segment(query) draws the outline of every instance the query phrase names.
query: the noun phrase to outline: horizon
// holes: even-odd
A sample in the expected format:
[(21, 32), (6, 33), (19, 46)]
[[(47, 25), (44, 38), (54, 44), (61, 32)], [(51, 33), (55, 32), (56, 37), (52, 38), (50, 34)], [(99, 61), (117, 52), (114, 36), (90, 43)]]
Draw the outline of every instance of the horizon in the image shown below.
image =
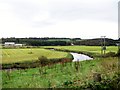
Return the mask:
[[(0, 39), (5, 38), (5, 39), (8, 38), (50, 38), (48, 39), (53, 38), (57, 38), (55, 39), (63, 38), (68, 39), (66, 38), (70, 39), (79, 38), (82, 40), (83, 39), (101, 39), (101, 37), (91, 38), (86, 38), (74, 37), (75, 38), (67, 37), (4, 37), (0, 38)], [(116, 39), (110, 38), (105, 37), (105, 39), (109, 39), (118, 40), (120, 38)]]

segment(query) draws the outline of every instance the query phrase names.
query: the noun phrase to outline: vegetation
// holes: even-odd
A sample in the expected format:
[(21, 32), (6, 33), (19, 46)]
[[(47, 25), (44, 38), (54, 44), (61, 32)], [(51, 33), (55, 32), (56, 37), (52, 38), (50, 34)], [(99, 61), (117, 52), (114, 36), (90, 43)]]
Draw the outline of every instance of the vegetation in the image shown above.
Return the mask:
[[(92, 39), (88, 39), (74, 38), (50, 38), (46, 37), (42, 38), (31, 37), (27, 38), (16, 38), (12, 37), (10, 38), (2, 38), (1, 41), (2, 39), (2, 44), (4, 44), (6, 42), (11, 42), (20, 43), (24, 44), (28, 46), (28, 45), (31, 46), (54, 46), (58, 45), (63, 46), (67, 46), (72, 44), (77, 45), (85, 45), (89, 46), (87, 45), (92, 46), (100, 46), (101, 44), (101, 38)], [(109, 46), (116, 46), (116, 44), (118, 41), (119, 40), (115, 40), (106, 38), (106, 45)]]
[(27, 61), (33, 61), (38, 60), (38, 57), (43, 56), (47, 57), (49, 59), (58, 59), (67, 57), (68, 53), (65, 52), (61, 52), (49, 50), (38, 48), (31, 48), (27, 49), (28, 48), (24, 49), (2, 49), (2, 62), (3, 64), (8, 63), (22, 62)]
[[(98, 39), (90, 39), (82, 40), (79, 42), (75, 42), (75, 45), (81, 45), (94, 46), (101, 46), (101, 38), (96, 38)], [(115, 46), (118, 41), (119, 40), (116, 40), (105, 38), (106, 42), (106, 46)], [(102, 42), (103, 42), (103, 41), (102, 40)]]
[[(42, 56), (42, 57), (35, 61), (28, 61), (20, 62), (12, 63), (2, 64), (2, 69), (22, 69), (35, 68), (41, 66), (42, 67), (48, 65), (49, 66), (59, 63), (60, 63), (64, 62), (62, 63), (67, 62), (71, 62), (72, 60), (72, 56), (73, 55), (68, 54), (67, 58), (66, 56), (66, 58), (62, 58), (50, 59), (45, 58), (47, 57)], [(71, 56), (70, 58), (68, 56), (70, 56)], [(45, 61), (44, 62), (44, 60), (45, 60)]]
[(120, 45), (118, 48), (118, 52), (117, 53), (120, 58)]
[[(105, 89), (113, 90), (117, 89), (117, 88), (120, 84), (120, 79), (119, 77), (120, 73), (118, 70), (118, 57), (116, 57), (117, 52), (119, 52), (117, 47), (113, 46), (111, 46), (107, 47), (106, 53), (106, 58), (97, 57), (97, 55), (101, 55), (101, 47), (99, 46), (42, 46), (39, 48), (32, 48), (22, 49), (3, 49), (3, 56), (4, 56), (3, 60), (5, 60), (5, 57), (10, 57), (11, 56), (15, 58), (15, 61), (11, 60), (6, 61), (3, 66), (8, 67), (10, 68), (8, 69), (2, 70), (2, 77), (3, 81), (2, 84), (3, 88), (71, 88), (100, 90), (107, 90)], [(91, 55), (96, 58), (94, 58), (94, 60), (83, 61), (79, 62), (71, 62), (72, 58), (71, 55), (66, 52), (59, 52), (54, 50), (71, 51), (80, 53), (81, 52)], [(17, 67), (28, 67), (19, 69), (15, 68), (14, 69), (10, 69), (12, 65)], [(20, 58), (23, 56), (20, 54), (24, 54), (24, 59), (26, 56), (27, 60)], [(51, 50), (47, 50), (42, 48), (53, 49)], [(36, 60), (32, 57), (36, 56)], [(4, 53), (9, 51), (9, 54)], [(32, 56), (29, 59), (28, 56)], [(17, 60), (19, 58), (22, 60)], [(33, 68), (30, 67), (35, 67)]]
[[(108, 89), (112, 90), (117, 88), (117, 85), (120, 84), (118, 75), (119, 75), (117, 67), (118, 67), (118, 62), (117, 58), (112, 58), (113, 57), (104, 59), (99, 59), (88, 61), (83, 61), (79, 63), (77, 63), (78, 67), (77, 71), (76, 68), (76, 64), (72, 62), (67, 63), (64, 65), (61, 63), (53, 65), (50, 67), (46, 66), (42, 68), (42, 74), (39, 73), (40, 68), (36, 68), (21, 70), (4, 70), (2, 71), (3, 77), (2, 76), (3, 82), (3, 88), (76, 88), (87, 89), (87, 88), (91, 89), (95, 89), (99, 90)], [(100, 78), (101, 78), (99, 82), (97, 81), (95, 76), (94, 76), (97, 72), (100, 76)]]
[[(50, 48), (55, 49), (59, 51), (70, 51), (74, 52), (87, 54), (89, 56), (98, 57), (96, 56), (101, 56), (101, 46), (43, 46), (42, 48), (52, 49)], [(116, 54), (118, 50), (118, 47), (116, 46), (107, 46), (106, 53), (112, 52)]]
[(48, 57), (42, 56), (40, 57), (38, 57), (39, 62), (41, 66), (43, 66), (48, 65), (49, 61), (47, 58)]
[[(2, 61), (3, 65), (5, 63), (13, 63), (18, 62), (31, 61), (38, 60), (38, 57), (44, 56), (48, 58), (49, 59), (55, 59), (66, 58), (68, 55), (68, 53), (64, 52), (60, 52), (52, 50), (47, 50), (42, 48), (53, 48), (59, 50), (63, 50), (76, 52), (80, 53), (78, 52), (82, 52), (86, 54), (94, 56), (101, 55), (101, 47), (99, 46), (42, 46), (44, 47), (37, 48), (33, 48), (17, 49), (2, 49)], [(106, 52), (107, 53), (112, 52), (116, 54), (118, 49), (118, 47), (116, 46), (108, 46)]]

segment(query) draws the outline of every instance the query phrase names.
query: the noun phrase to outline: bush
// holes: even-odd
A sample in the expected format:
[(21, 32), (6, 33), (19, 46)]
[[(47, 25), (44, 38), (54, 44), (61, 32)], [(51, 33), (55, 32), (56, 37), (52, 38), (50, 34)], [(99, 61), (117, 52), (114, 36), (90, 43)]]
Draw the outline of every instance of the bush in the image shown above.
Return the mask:
[(48, 61), (47, 57), (43, 56), (39, 57), (38, 58), (39, 62), (41, 66), (44, 66), (49, 64), (49, 59)]
[(119, 56), (120, 58), (120, 49), (119, 47), (117, 54), (117, 56)]
[(116, 56), (116, 53), (114, 52), (108, 52), (108, 54), (107, 52), (105, 56), (108, 57), (112, 57)]

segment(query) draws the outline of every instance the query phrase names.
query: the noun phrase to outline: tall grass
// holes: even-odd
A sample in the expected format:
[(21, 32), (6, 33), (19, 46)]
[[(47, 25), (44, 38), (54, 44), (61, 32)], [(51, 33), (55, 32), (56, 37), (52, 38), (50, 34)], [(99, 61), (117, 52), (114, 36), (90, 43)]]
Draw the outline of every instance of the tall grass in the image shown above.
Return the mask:
[[(24, 70), (12, 70), (12, 72), (10, 74), (10, 80), (7, 76), (7, 72), (6, 70), (2, 71), (3, 75), (2, 80), (3, 78), (3, 88), (38, 88), (63, 88), (63, 87), (67, 88), (71, 87), (72, 88), (76, 87), (83, 88), (88, 88), (90, 85), (95, 86), (94, 84), (98, 84), (96, 83), (98, 82), (94, 83), (94, 73), (99, 73), (101, 77), (101, 82), (97, 83), (102, 85), (103, 84), (102, 82), (110, 80), (112, 84), (112, 80), (116, 74), (118, 70), (117, 68), (118, 66), (118, 62), (117, 58), (107, 58), (105, 59), (100, 59), (88, 61), (83, 61), (78, 63), (80, 64), (73, 62), (69, 62), (67, 63), (63, 66), (61, 63), (55, 64), (57, 66), (52, 65), (51, 67), (47, 66), (43, 67), (46, 71), (43, 70), (42, 74), (39, 73), (39, 68), (36, 68)], [(77, 66), (77, 70), (76, 68)], [(105, 87), (104, 85), (103, 87)]]

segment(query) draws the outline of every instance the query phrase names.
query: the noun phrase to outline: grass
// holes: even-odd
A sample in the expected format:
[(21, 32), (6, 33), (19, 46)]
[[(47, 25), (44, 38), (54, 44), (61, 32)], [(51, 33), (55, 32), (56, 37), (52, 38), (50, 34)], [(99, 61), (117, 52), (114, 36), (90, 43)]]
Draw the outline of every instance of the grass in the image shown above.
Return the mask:
[[(93, 54), (95, 56), (102, 54), (101, 53), (101, 46), (44, 46), (41, 48), (53, 48), (63, 50), (68, 50), (77, 52), (81, 51), (79, 52), (85, 52)], [(118, 49), (118, 47), (116, 46), (107, 46), (106, 49), (107, 47), (106, 52), (106, 53), (110, 52), (114, 52), (117, 53)]]
[[(97, 53), (101, 53), (101, 46), (43, 46), (43, 48), (54, 48), (58, 49), (67, 50), (80, 51), (84, 51)], [(106, 49), (107, 47), (106, 52), (117, 52), (118, 48), (117, 46), (107, 46)]]
[[(63, 50), (67, 50), (78, 51), (92, 53), (96, 55), (99, 55), (101, 52), (101, 47), (99, 46), (42, 46), (44, 47), (36, 48), (32, 48), (26, 49), (28, 48), (24, 49), (2, 49), (2, 61), (3, 65), (5, 63), (13, 63), (17, 62), (30, 61), (36, 60), (39, 58), (37, 57), (44, 56), (48, 58), (48, 59), (59, 58), (63, 58), (67, 56), (69, 54), (65, 52), (61, 52), (49, 50), (43, 49), (44, 48), (54, 48)], [(110, 52), (111, 51), (116, 53), (118, 48), (116, 47), (118, 46), (111, 46), (107, 47), (107, 48), (106, 52)]]
[(39, 58), (37, 57), (44, 56), (48, 58), (48, 59), (57, 58), (62, 58), (67, 56), (69, 54), (65, 52), (61, 52), (49, 50), (38, 48), (32, 48), (30, 49), (2, 49), (2, 61), (3, 65), (5, 63), (12, 63), (16, 62), (31, 61), (36, 60)]
[[(98, 85), (99, 87), (106, 88), (117, 87), (114, 85), (117, 85), (116, 80), (117, 82), (118, 77), (116, 73), (118, 73), (118, 58), (116, 57), (111, 57), (107, 58), (95, 58), (94, 60), (82, 61), (78, 63), (72, 62), (65, 63), (64, 65), (60, 63), (52, 65), (53, 66), (48, 66), (37, 68), (31, 68), (23, 70), (4, 70), (0, 71), (1, 73), (2, 71), (2, 80), (3, 80), (2, 84), (3, 88), (77, 88), (75, 87), (84, 88), (88, 88), (92, 86), (95, 87), (96, 85), (98, 89)], [(8, 63), (22, 61), (29, 60), (33, 60), (37, 59), (41, 54), (41, 56), (43, 55), (47, 57), (48, 58), (60, 58), (64, 57), (69, 56), (69, 54), (65, 52), (59, 52), (50, 50), (42, 49), (45, 48), (55, 48), (63, 50), (69, 50), (78, 52), (78, 51), (94, 53), (95, 54), (99, 54), (100, 56), (100, 50), (101, 50), (100, 46), (43, 46), (39, 48), (25, 49), (3, 49), (3, 54), (1, 54), (5, 57), (3, 59), (4, 63)], [(113, 52), (117, 53), (117, 47), (115, 46), (108, 46), (106, 52)], [(99, 73), (101, 76), (101, 81), (99, 82), (94, 82), (94, 73)], [(119, 83), (120, 85), (120, 82), (118, 82)], [(5, 59), (6, 57), (6, 61)]]
[[(111, 80), (114, 76), (115, 72), (117, 72), (117, 67), (118, 63), (117, 58), (106, 58), (108, 59), (103, 60), (105, 59), (87, 61), (83, 61), (79, 63), (80, 66), (77, 72), (74, 66), (76, 64), (74, 63), (68, 63), (65, 65), (64, 66), (60, 64), (56, 64), (56, 66), (47, 67), (49, 66), (47, 66), (42, 68), (43, 72), (41, 75), (39, 72), (39, 68), (28, 69), (24, 70), (14, 70), (8, 73), (7, 70), (3, 70), (2, 73), (3, 84), (3, 88), (49, 88), (49, 87), (51, 88), (56, 87), (54, 88), (69, 87), (79, 87), (85, 84), (85, 82), (92, 82), (93, 80), (93, 76), (94, 72), (97, 72), (101, 74), (102, 78), (102, 80), (110, 78), (109, 79)], [(46, 68), (46, 72), (44, 71)]]

